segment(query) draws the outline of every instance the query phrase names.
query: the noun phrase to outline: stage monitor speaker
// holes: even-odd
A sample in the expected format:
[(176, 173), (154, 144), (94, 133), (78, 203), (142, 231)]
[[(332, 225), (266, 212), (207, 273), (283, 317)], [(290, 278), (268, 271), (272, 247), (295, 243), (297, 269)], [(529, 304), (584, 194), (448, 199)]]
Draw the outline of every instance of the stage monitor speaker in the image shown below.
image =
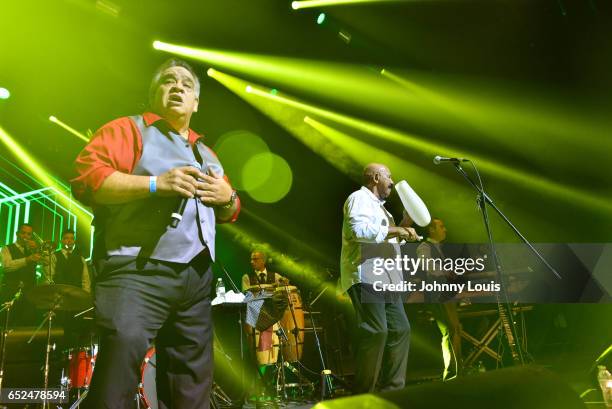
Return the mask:
[(517, 367), (488, 372), (445, 382), (434, 382), (405, 388), (401, 390), (376, 394), (367, 394), (322, 402), (316, 405), (314, 409), (372, 409), (395, 409), (399, 408), (412, 409), (572, 409), (585, 409), (586, 407), (577, 394), (557, 375), (547, 370), (536, 367)]

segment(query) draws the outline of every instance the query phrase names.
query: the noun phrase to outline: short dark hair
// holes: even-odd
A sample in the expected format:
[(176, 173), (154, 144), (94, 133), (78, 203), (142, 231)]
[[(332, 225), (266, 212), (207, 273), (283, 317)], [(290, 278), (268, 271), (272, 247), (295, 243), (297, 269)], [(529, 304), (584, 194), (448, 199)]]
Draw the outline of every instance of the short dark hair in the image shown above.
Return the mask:
[(437, 217), (431, 217), (431, 219), (430, 223), (422, 228), (423, 229), (423, 233), (425, 237), (429, 237), (431, 229), (434, 227), (434, 221), (437, 220), (441, 221), (441, 219)]
[(33, 225), (29, 223), (24, 222), (19, 225), (18, 230), (19, 231), (25, 226), (29, 227), (33, 229)]
[(154, 96), (160, 80), (162, 73), (167, 69), (171, 67), (182, 67), (189, 71), (194, 78), (195, 83), (194, 88), (196, 94), (199, 98), (200, 90), (200, 81), (198, 76), (196, 72), (191, 65), (184, 61), (176, 58), (172, 58), (167, 60), (157, 68), (154, 74), (150, 84), (149, 91), (149, 105), (152, 105)]
[(62, 238), (66, 235), (68, 234), (72, 234), (75, 235), (75, 231), (71, 229), (68, 229), (64, 230), (61, 236)]

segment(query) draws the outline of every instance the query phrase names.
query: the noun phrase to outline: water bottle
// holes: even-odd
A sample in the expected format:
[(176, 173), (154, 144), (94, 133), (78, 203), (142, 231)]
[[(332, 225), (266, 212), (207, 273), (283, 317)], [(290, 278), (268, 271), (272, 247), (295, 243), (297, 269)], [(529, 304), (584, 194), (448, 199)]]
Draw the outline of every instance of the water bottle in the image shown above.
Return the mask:
[(217, 298), (225, 299), (225, 295), (226, 291), (225, 290), (225, 286), (223, 281), (222, 278), (218, 278), (216, 286), (216, 294)]
[(598, 368), (598, 377), (597, 375), (599, 385), (602, 391), (602, 394), (607, 407), (612, 408), (612, 376), (605, 366), (601, 365)]

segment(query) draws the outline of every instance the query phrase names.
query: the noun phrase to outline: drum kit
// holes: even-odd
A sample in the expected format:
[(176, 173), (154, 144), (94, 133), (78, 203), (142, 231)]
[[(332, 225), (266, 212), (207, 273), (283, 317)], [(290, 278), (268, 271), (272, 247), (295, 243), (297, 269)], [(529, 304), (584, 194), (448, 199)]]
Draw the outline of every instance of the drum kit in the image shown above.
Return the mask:
[[(64, 284), (50, 284), (35, 287), (25, 293), (26, 299), (38, 309), (46, 311), (43, 320), (26, 343), (31, 344), (37, 335), (46, 327), (46, 340), (44, 374), (44, 388), (61, 388), (67, 391), (71, 404), (70, 409), (77, 409), (87, 395), (94, 370), (98, 351), (98, 344), (93, 333), (87, 334), (88, 342), (83, 345), (72, 345), (60, 351), (60, 358), (53, 361), (59, 362), (61, 367), (61, 376), (59, 382), (53, 382), (50, 377), (52, 360), (51, 355), (55, 348), (55, 343), (51, 336), (57, 336), (58, 332), (52, 330), (57, 318), (58, 313), (68, 313), (71, 319), (92, 319), (86, 315), (93, 311), (92, 300), (90, 294), (78, 287)], [(151, 347), (146, 353), (141, 366), (141, 380), (138, 387), (137, 396), (138, 407), (157, 409), (157, 402), (155, 376), (155, 348)], [(3, 374), (6, 345), (6, 338), (9, 333), (8, 326), (11, 306), (21, 297), (20, 291), (17, 296), (5, 304), (1, 311), (7, 311), (2, 339), (2, 345), (0, 349), (0, 373)], [(0, 375), (0, 387), (4, 378)], [(58, 367), (55, 372), (60, 372)], [(47, 402), (44, 407), (49, 407)]]
[[(93, 371), (97, 346), (93, 344), (89, 347), (70, 348), (63, 352), (65, 366), (62, 370), (62, 378), (59, 385), (50, 382), (51, 356), (55, 344), (52, 340), (52, 335), (56, 334), (53, 327), (59, 313), (70, 313), (76, 311), (83, 311), (79, 316), (89, 311), (93, 310), (91, 297), (87, 292), (78, 287), (60, 284), (52, 284), (38, 286), (28, 290), (25, 294), (26, 299), (36, 308), (45, 311), (44, 319), (31, 335), (26, 343), (31, 344), (44, 327), (46, 327), (46, 342), (44, 368), (44, 391), (51, 387), (60, 387), (73, 391), (78, 395), (83, 389), (88, 387)], [(10, 312), (14, 304), (21, 296), (21, 288), (13, 299), (5, 303), (2, 310), (5, 314), (0, 363), (0, 373), (4, 374), (4, 369)], [(77, 407), (80, 400), (77, 395), (78, 404), (72, 407)], [(49, 407), (48, 401), (43, 407)], [(3, 376), (0, 380), (0, 386), (2, 381)]]
[[(78, 408), (87, 394), (94, 371), (98, 349), (98, 344), (93, 333), (87, 334), (89, 339), (84, 345), (73, 345), (61, 351), (61, 377), (58, 383), (51, 380), (51, 363), (59, 361), (51, 359), (56, 343), (52, 338), (57, 336), (57, 330), (53, 331), (53, 325), (56, 324), (58, 313), (67, 314), (70, 319), (93, 319), (86, 315), (94, 310), (90, 294), (78, 287), (60, 284), (50, 284), (38, 286), (26, 292), (25, 297), (38, 309), (46, 311), (43, 320), (27, 341), (29, 345), (42, 330), (46, 328), (46, 342), (44, 368), (44, 388), (61, 388), (68, 391), (71, 405), (70, 409)], [(303, 356), (305, 328), (305, 313), (298, 287), (287, 285), (272, 286), (264, 285), (256, 285), (248, 290), (254, 293), (266, 293), (275, 298), (283, 300), (283, 311), (277, 312), (273, 325), (261, 331), (245, 324), (258, 365), (275, 368), (275, 390), (277, 398), (284, 399), (305, 397), (314, 393), (315, 385), (301, 373), (294, 365), (299, 364)], [(141, 380), (136, 397), (138, 406), (153, 409), (157, 407), (155, 376), (155, 348), (151, 347), (144, 358), (141, 367)], [(3, 380), (5, 352), (10, 310), (21, 294), (6, 303), (0, 312), (7, 310), (0, 350), (0, 388)], [(217, 385), (213, 384), (213, 394), (217, 402), (231, 403), (231, 401)], [(60, 368), (54, 368), (54, 372), (58, 373)], [(44, 407), (49, 407), (47, 402)]]

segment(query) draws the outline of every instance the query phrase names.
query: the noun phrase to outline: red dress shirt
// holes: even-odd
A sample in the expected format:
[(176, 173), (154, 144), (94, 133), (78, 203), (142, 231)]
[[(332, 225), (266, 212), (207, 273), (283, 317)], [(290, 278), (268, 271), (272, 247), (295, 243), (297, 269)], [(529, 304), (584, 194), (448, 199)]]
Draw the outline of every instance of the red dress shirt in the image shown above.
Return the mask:
[[(84, 203), (95, 205), (92, 194), (99, 189), (106, 178), (117, 171), (127, 174), (132, 173), (142, 154), (142, 137), (138, 128), (129, 117), (121, 117), (102, 126), (93, 136), (90, 141), (79, 154), (75, 161), (76, 177), (71, 180), (73, 194)], [(143, 117), (144, 121), (147, 126), (164, 119), (158, 115), (150, 112), (144, 112)], [(188, 141), (192, 146), (201, 136), (189, 128)], [(240, 211), (240, 201), (237, 197), (237, 209), (229, 221), (234, 222), (237, 218)], [(225, 180), (229, 182), (228, 177), (224, 176)]]

